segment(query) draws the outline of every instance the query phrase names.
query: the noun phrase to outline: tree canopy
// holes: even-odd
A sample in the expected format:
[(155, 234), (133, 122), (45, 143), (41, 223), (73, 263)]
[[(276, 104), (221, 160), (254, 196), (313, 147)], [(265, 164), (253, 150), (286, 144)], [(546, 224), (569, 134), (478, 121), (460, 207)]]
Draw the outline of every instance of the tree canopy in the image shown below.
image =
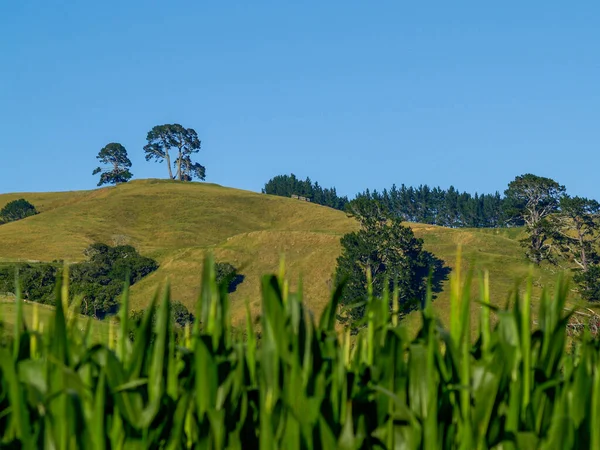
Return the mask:
[(19, 220), (38, 214), (38, 213), (34, 205), (22, 198), (10, 202), (3, 207), (0, 211), (0, 224), (2, 223), (11, 222)]
[(560, 212), (550, 217), (551, 223), (552, 236), (556, 249), (560, 255), (573, 261), (582, 271), (588, 271), (590, 264), (598, 263), (598, 255), (595, 247), (600, 236), (598, 232), (600, 228), (600, 204), (595, 200), (579, 197), (565, 196), (560, 201)]
[(498, 192), (494, 194), (471, 194), (464, 192), (460, 192), (452, 186), (446, 190), (439, 187), (432, 188), (427, 185), (421, 185), (415, 188), (406, 186), (402, 184), (399, 188), (395, 185), (380, 192), (376, 190), (371, 191), (368, 189), (358, 195), (349, 203), (355, 203), (361, 199), (377, 201), (382, 209), (391, 215), (405, 221), (431, 224), (453, 228), (466, 227), (474, 228), (483, 227), (493, 228), (507, 226), (502, 211), (503, 200)]
[[(441, 282), (447, 274), (448, 269), (444, 267), (443, 262), (430, 253), (423, 250), (423, 241), (415, 237), (411, 228), (402, 225), (398, 217), (390, 217), (376, 201), (367, 201), (363, 200), (353, 213), (362, 226), (359, 231), (347, 234), (341, 238), (342, 252), (338, 258), (335, 276), (336, 284), (346, 282), (341, 299), (341, 304), (349, 308), (346, 320), (353, 322), (358, 321), (362, 318), (365, 308), (361, 305), (366, 299), (370, 288), (374, 296), (381, 296), (386, 289), (390, 292), (398, 288), (400, 310), (396, 314), (403, 314), (419, 306), (423, 300), (426, 292), (426, 281), (429, 274), (433, 272), (433, 289), (439, 291)], [(367, 272), (371, 277), (370, 287)]]
[(239, 273), (237, 268), (230, 263), (226, 262), (219, 262), (214, 264), (215, 271), (216, 281), (218, 285), (225, 283), (228, 293), (233, 293), (237, 288), (237, 286), (243, 282), (245, 278), (245, 276)]
[[(108, 314), (116, 312), (119, 305), (119, 297), (126, 282), (134, 284), (158, 268), (157, 262), (152, 259), (139, 255), (135, 248), (127, 245), (113, 247), (100, 243), (89, 246), (84, 252), (88, 260), (83, 262), (69, 265), (69, 281), (71, 298), (78, 296), (82, 297), (81, 313), (102, 318)], [(16, 271), (20, 272), (19, 277), (24, 298), (41, 303), (54, 304), (56, 298), (55, 293), (56, 277), (60, 275), (62, 266), (59, 262), (35, 264), (12, 264), (0, 268), (0, 292), (15, 292), (14, 284)]]
[(598, 249), (598, 241), (600, 237), (600, 203), (594, 200), (576, 196), (572, 197), (565, 195), (560, 200), (560, 210), (548, 218), (548, 228), (552, 244), (552, 248), (557, 257), (575, 265), (574, 272), (574, 280), (579, 286), (579, 292), (584, 299), (591, 301), (600, 301), (600, 253)]
[(117, 184), (129, 181), (133, 176), (129, 169), (131, 168), (132, 164), (127, 154), (125, 147), (118, 143), (110, 143), (100, 150), (96, 158), (102, 163), (108, 166), (104, 168), (98, 167), (93, 171), (93, 175), (100, 173), (100, 179), (97, 186), (107, 184)]
[[(206, 174), (205, 167), (198, 163), (192, 160), (192, 156), (200, 151), (201, 146), (201, 142), (195, 130), (191, 128), (186, 128), (179, 124), (166, 124), (153, 127), (147, 134), (147, 144), (144, 146), (145, 158), (148, 162), (153, 159), (158, 162), (166, 161), (168, 170), (169, 178), (181, 181), (192, 181), (195, 177), (204, 181)], [(172, 166), (177, 170), (173, 176)]]
[(74, 295), (81, 295), (83, 299), (81, 308), (83, 314), (99, 317), (115, 312), (118, 307), (119, 297), (126, 281), (134, 284), (158, 268), (157, 262), (147, 257), (141, 256), (134, 247), (127, 245), (113, 247), (100, 243), (92, 245), (85, 250), (84, 254), (88, 257), (88, 261), (71, 265), (70, 270), (70, 280), (71, 290)]
[[(172, 324), (183, 327), (187, 324), (193, 323), (195, 319), (194, 315), (193, 315), (181, 301), (170, 301), (170, 311), (171, 317), (170, 317)], [(129, 319), (133, 322), (130, 324), (134, 330), (143, 320), (145, 312), (144, 310), (133, 309), (129, 315)], [(155, 309), (152, 319), (152, 323), (156, 325), (157, 317), (157, 312)], [(129, 334), (133, 341), (134, 336), (133, 329)]]
[(60, 271), (59, 265), (51, 263), (19, 263), (6, 265), (0, 267), (0, 293), (15, 293), (15, 278), (17, 270), (18, 272), (18, 278), (21, 285), (21, 291), (24, 299), (46, 304), (54, 304), (56, 279)]
[(505, 191), (505, 200), (504, 209), (506, 215), (518, 224), (524, 224), (528, 226), (534, 226), (541, 220), (558, 209), (561, 197), (565, 194), (566, 188), (554, 180), (549, 178), (537, 176), (530, 173), (518, 176), (510, 183)]
[(338, 196), (335, 187), (329, 188), (322, 188), (317, 181), (313, 183), (309, 177), (304, 180), (300, 180), (293, 174), (289, 175), (279, 175), (274, 177), (267, 182), (262, 190), (263, 193), (273, 195), (288, 197), (296, 195), (308, 198), (311, 202), (336, 209), (343, 210), (348, 202), (347, 197)]
[(566, 191), (565, 187), (551, 179), (530, 174), (524, 174), (515, 178), (509, 185), (505, 193), (505, 203), (504, 207), (505, 213), (517, 225), (525, 225), (529, 237), (521, 242), (527, 248), (526, 253), (530, 260), (537, 264), (549, 257), (550, 246), (548, 239), (550, 237), (548, 217), (559, 209), (560, 200)]

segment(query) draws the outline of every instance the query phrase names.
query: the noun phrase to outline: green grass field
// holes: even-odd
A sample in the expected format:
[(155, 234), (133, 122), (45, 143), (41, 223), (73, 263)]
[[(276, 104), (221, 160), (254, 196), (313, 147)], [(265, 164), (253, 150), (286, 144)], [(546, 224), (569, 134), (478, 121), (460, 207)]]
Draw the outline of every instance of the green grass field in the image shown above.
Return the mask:
[[(39, 330), (47, 330), (54, 317), (54, 308), (50, 306), (39, 304), (35, 305), (30, 302), (23, 302), (23, 314), (25, 322), (28, 328), (32, 329), (34, 321), (34, 309), (37, 305)], [(0, 322), (2, 322), (5, 328), (4, 333), (12, 334), (15, 323), (16, 315), (16, 308), (14, 297), (0, 295)], [(77, 317), (77, 327), (81, 330), (85, 329), (89, 321), (92, 321), (92, 335), (94, 340), (104, 342), (108, 339), (110, 325), (108, 320), (104, 321), (97, 320), (84, 316)]]
[[(160, 264), (159, 270), (132, 287), (131, 307), (139, 309), (145, 306), (158, 286), (169, 280), (174, 297), (192, 309), (198, 296), (203, 257), (208, 251), (213, 252), (217, 261), (230, 262), (240, 268), (246, 279), (232, 295), (232, 322), (237, 325), (244, 319), (246, 299), (250, 301), (253, 314), (259, 311), (260, 275), (277, 272), (281, 256), (285, 257), (287, 273), (292, 280), (305, 279), (304, 295), (307, 305), (318, 315), (328, 301), (336, 259), (340, 251), (339, 239), (343, 234), (357, 229), (357, 223), (342, 212), (306, 202), (202, 183), (182, 183), (165, 180), (138, 180), (123, 185), (88, 191), (0, 195), (0, 208), (10, 201), (22, 197), (34, 204), (41, 214), (0, 226), (0, 261), (50, 261), (58, 259), (77, 261), (84, 259), (83, 250), (93, 242), (133, 244), (142, 254), (155, 258)], [(425, 247), (453, 267), (458, 246), (462, 247), (465, 268), (489, 269), (493, 304), (503, 304), (517, 281), (523, 279), (530, 269), (517, 239), (521, 230), (452, 229), (420, 224), (410, 224), (417, 236), (424, 239)], [(533, 273), (536, 284), (552, 287), (557, 275), (546, 268), (534, 268)], [(446, 324), (449, 316), (449, 294), (442, 291), (435, 303), (436, 312)], [(540, 292), (537, 288), (534, 292), (534, 304)], [(474, 315), (480, 309), (474, 304)]]

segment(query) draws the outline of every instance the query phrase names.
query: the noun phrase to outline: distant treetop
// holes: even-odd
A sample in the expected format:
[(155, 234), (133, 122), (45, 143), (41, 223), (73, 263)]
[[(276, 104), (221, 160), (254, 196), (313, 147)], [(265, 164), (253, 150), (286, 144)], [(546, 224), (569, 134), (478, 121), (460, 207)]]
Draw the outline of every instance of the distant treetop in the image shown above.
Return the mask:
[[(145, 158), (148, 162), (153, 159), (157, 162), (166, 161), (169, 175), (169, 179), (184, 181), (191, 181), (195, 178), (205, 180), (206, 171), (205, 167), (198, 163), (192, 160), (192, 156), (200, 151), (201, 147), (201, 142), (195, 130), (191, 128), (186, 128), (179, 124), (166, 124), (153, 127), (147, 134), (147, 144), (144, 146)], [(173, 176), (172, 166), (177, 170)]]
[(132, 165), (132, 164), (128, 157), (126, 149), (119, 143), (109, 143), (98, 153), (97, 158), (100, 162), (108, 166), (107, 168), (98, 167), (93, 171), (93, 175), (100, 173), (100, 179), (98, 183), (98, 187), (105, 184), (117, 184), (126, 182), (132, 178), (132, 174), (129, 169)]
[(338, 197), (335, 187), (331, 188), (322, 188), (317, 181), (313, 184), (308, 176), (304, 181), (299, 179), (293, 174), (290, 175), (280, 175), (276, 176), (267, 182), (262, 190), (262, 192), (267, 194), (288, 197), (296, 196), (300, 197), (304, 197), (314, 203), (340, 210), (344, 210), (348, 202), (347, 197)]
[(350, 202), (349, 209), (350, 213), (360, 202), (371, 201), (376, 201), (382, 211), (400, 219), (404, 221), (430, 224), (454, 228), (468, 227), (473, 228), (493, 228), (507, 226), (503, 211), (503, 200), (499, 193), (491, 194), (472, 194), (465, 192), (460, 192), (452, 186), (446, 190), (439, 187), (432, 188), (427, 185), (421, 185), (417, 188), (405, 186), (403, 183), (400, 187), (394, 185), (389, 189), (384, 189), (380, 192), (376, 190), (371, 191), (367, 189)]

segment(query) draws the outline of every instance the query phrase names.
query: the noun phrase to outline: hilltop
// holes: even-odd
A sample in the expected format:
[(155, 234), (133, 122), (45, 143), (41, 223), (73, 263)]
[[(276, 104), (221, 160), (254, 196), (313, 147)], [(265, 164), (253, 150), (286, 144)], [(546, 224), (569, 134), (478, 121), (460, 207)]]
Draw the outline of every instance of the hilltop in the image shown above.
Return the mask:
[[(137, 180), (122, 185), (87, 191), (48, 193), (20, 193), (0, 195), (0, 208), (8, 202), (22, 197), (35, 205), (41, 214), (0, 226), (0, 261), (43, 261), (62, 260), (73, 262), (84, 259), (83, 250), (93, 242), (133, 244), (142, 254), (158, 260), (160, 269), (132, 287), (132, 308), (144, 308), (159, 285), (169, 279), (172, 287), (172, 297), (192, 308), (198, 295), (203, 256), (210, 250), (219, 262), (229, 262), (240, 268), (245, 280), (232, 295), (234, 324), (243, 318), (245, 301), (249, 300), (255, 313), (259, 307), (260, 275), (277, 272), (281, 256), (285, 256), (287, 272), (293, 283), (302, 276), (306, 302), (318, 314), (327, 302), (336, 259), (340, 251), (339, 239), (344, 234), (357, 229), (357, 223), (340, 211), (298, 200), (262, 194), (205, 183), (183, 183), (165, 180)], [(453, 267), (458, 244), (462, 246), (465, 265), (489, 269), (494, 303), (503, 304), (516, 281), (528, 275), (529, 265), (518, 242), (520, 229), (455, 229), (419, 224), (409, 224), (417, 236), (424, 239), (425, 247)], [(548, 286), (553, 284), (556, 275), (545, 269), (535, 268), (533, 272), (537, 284)], [(449, 306), (447, 292), (442, 292), (436, 302), (436, 308), (443, 320), (447, 317)]]

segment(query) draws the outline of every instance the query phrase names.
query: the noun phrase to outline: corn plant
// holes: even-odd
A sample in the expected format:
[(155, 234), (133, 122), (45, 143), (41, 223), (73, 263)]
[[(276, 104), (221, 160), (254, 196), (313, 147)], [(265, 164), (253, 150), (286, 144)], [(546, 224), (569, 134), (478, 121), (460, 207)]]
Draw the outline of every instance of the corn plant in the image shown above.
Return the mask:
[[(422, 311), (422, 326), (415, 337), (398, 321), (398, 295), (394, 292), (367, 299), (365, 322), (357, 337), (336, 326), (341, 286), (334, 291), (330, 302), (318, 320), (302, 303), (302, 287), (291, 293), (284, 272), (262, 278), (262, 310), (257, 324), (248, 309), (244, 333), (232, 329), (226, 285), (216, 285), (213, 260), (207, 259), (194, 324), (179, 332), (170, 321), (169, 286), (155, 295), (138, 326), (128, 322), (128, 290), (123, 292), (119, 322), (103, 343), (92, 339), (92, 320), (83, 331), (76, 323), (77, 302), (69, 304), (68, 284), (57, 281), (55, 317), (50, 327), (42, 330), (35, 317), (29, 326), (23, 319), (21, 297), (17, 291), (17, 317), (10, 337), (0, 344), (0, 444), (1, 448), (114, 449), (159, 448), (356, 449), (379, 448), (418, 449), (600, 449), (600, 344), (585, 331), (574, 345), (566, 346), (569, 315), (564, 313), (569, 283), (559, 278), (554, 294), (542, 293), (535, 330), (531, 319), (532, 281), (521, 295), (516, 293), (510, 308), (498, 309), (490, 304), (488, 276), (482, 273), (477, 301), (470, 291), (472, 273), (463, 278), (458, 268), (450, 280), (451, 312), (449, 330), (438, 323), (430, 293)], [(478, 324), (472, 324), (470, 313), (473, 300), (482, 308)], [(472, 340), (471, 325), (478, 325), (478, 337)]]

